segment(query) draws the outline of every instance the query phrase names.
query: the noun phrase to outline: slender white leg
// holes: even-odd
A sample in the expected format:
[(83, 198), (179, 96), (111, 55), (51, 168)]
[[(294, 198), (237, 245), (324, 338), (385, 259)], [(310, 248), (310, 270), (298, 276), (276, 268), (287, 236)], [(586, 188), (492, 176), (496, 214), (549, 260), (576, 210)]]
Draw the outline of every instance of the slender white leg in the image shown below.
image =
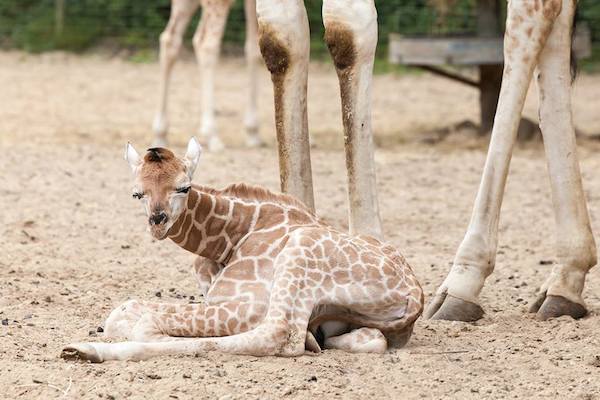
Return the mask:
[(258, 71), (260, 60), (260, 51), (258, 45), (258, 25), (256, 11), (256, 0), (245, 0), (246, 37), (245, 42), (245, 53), (247, 62), (248, 78), (248, 100), (244, 123), (247, 135), (246, 142), (249, 147), (259, 147), (265, 145), (259, 134), (259, 120), (257, 108), (258, 88)]
[(562, 10), (554, 25), (545, 47), (540, 56), (536, 77), (538, 86), (540, 107), (540, 125), (543, 135), (552, 190), (554, 209), (557, 227), (557, 245), (558, 261), (549, 278), (542, 287), (541, 295), (531, 311), (538, 311), (538, 316), (543, 319), (565, 315), (577, 318), (586, 315), (585, 304), (581, 295), (588, 270), (596, 264), (596, 247), (591, 230), (580, 174), (571, 109), (571, 88), (570, 55), (572, 20), (576, 5), (574, 1), (564, 0)]
[(314, 203), (306, 102), (309, 53), (309, 31), (307, 15), (302, 0), (282, 0), (275, 2), (271, 0), (257, 0), (257, 13), (259, 29), (259, 44), (262, 55), (271, 74), (274, 87), (275, 118), (278, 142), (281, 185), (283, 191), (298, 198), (311, 208), (314, 208)]
[(166, 146), (167, 142), (166, 138), (168, 127), (167, 107), (169, 86), (172, 69), (179, 53), (182, 43), (183, 36), (191, 18), (199, 6), (197, 0), (172, 0), (171, 7), (171, 14), (167, 26), (160, 36), (160, 54), (159, 52), (160, 66), (159, 101), (158, 109), (153, 122), (153, 131), (155, 136), (153, 144), (157, 146)]
[(349, 214), (349, 227), (352, 234), (366, 234), (381, 238), (382, 232), (378, 207), (373, 142), (371, 124), (371, 91), (373, 64), (377, 42), (377, 14), (373, 0), (323, 0), (323, 19), (325, 27), (325, 39), (333, 59), (339, 79), (340, 86), (348, 178)]
[(209, 151), (220, 151), (225, 147), (218, 135), (215, 119), (215, 113), (214, 96), (215, 72), (220, 52), (221, 44), (228, 14), (233, 0), (223, 0), (216, 2), (208, 0), (201, 0), (202, 14), (201, 19), (193, 38), (193, 43), (199, 68), (201, 83), (201, 103), (202, 115), (199, 135), (207, 143)]
[(470, 223), (466, 235), (457, 252), (451, 271), (436, 293), (424, 316), (431, 318), (468, 321), (479, 319), (484, 313), (478, 303), (478, 297), (486, 279), (494, 269), (497, 241), (499, 215), (513, 147), (524, 102), (534, 68), (551, 29), (553, 21), (560, 10), (560, 0), (548, 0), (543, 3), (532, 1), (513, 1), (509, 2), (504, 48), (505, 65), (502, 86), (488, 153), (482, 179), (476, 199)]

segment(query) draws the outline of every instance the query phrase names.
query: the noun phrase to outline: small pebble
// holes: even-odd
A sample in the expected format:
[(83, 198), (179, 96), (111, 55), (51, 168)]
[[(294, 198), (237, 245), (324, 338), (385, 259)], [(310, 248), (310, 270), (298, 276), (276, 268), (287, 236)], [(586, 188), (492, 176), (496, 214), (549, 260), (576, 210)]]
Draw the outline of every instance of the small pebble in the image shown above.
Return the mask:
[(162, 297), (162, 293), (159, 291), (158, 290), (155, 294), (155, 296), (159, 298)]
[(3, 326), (8, 326), (8, 321), (9, 323), (8, 319), (3, 319), (1, 322)]

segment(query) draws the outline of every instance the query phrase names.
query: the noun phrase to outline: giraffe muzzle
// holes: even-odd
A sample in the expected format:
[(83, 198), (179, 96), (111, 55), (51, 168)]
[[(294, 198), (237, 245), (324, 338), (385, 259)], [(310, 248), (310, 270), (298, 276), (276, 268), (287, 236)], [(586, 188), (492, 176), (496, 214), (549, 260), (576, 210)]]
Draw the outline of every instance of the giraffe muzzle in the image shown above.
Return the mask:
[(168, 218), (167, 214), (164, 212), (159, 212), (161, 213), (156, 213), (151, 215), (149, 218), (149, 223), (152, 227), (152, 225), (157, 225), (164, 224), (167, 222)]

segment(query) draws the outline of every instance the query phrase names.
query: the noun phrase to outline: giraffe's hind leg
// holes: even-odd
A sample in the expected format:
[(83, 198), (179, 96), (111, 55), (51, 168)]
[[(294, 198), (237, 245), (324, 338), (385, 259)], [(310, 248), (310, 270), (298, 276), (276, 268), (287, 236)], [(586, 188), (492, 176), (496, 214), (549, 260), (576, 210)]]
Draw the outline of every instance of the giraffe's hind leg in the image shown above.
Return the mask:
[(131, 334), (128, 338), (137, 341), (155, 341), (170, 340), (174, 337), (210, 337), (229, 336), (244, 332), (256, 327), (264, 318), (266, 311), (266, 305), (258, 303), (229, 302), (224, 304), (205, 306), (207, 305), (194, 304), (185, 311), (176, 313), (152, 312), (144, 313), (133, 328)]
[(341, 335), (327, 338), (324, 343), (326, 349), (336, 349), (354, 353), (376, 353), (381, 354), (385, 352), (387, 348), (387, 341), (385, 336), (379, 329), (363, 327)]
[(267, 307), (259, 303), (250, 303), (233, 301), (214, 305), (196, 304), (182, 304), (154, 303), (131, 300), (124, 303), (112, 311), (105, 324), (105, 333), (107, 337), (135, 339), (141, 341), (158, 340), (167, 337), (201, 337), (230, 335), (246, 331), (256, 326), (264, 317)]
[(531, 310), (542, 320), (563, 315), (568, 315), (574, 318), (581, 318), (587, 313), (582, 296), (586, 274), (596, 263), (596, 246), (591, 230), (578, 160), (571, 109), (571, 88), (570, 51), (572, 22), (576, 3), (564, 0), (561, 13), (556, 20), (545, 47), (540, 56), (536, 75), (540, 102), (540, 124), (544, 140), (552, 193), (557, 230), (557, 243), (558, 263), (554, 265), (551, 275), (541, 288), (540, 295)]

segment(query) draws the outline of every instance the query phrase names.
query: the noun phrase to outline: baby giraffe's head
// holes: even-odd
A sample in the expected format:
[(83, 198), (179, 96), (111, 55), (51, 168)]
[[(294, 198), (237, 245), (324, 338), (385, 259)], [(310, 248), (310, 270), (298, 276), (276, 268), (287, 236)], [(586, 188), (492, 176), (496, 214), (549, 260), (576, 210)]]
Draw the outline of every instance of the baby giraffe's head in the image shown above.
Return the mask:
[(187, 198), (191, 188), (191, 180), (199, 160), (201, 152), (201, 147), (194, 137), (189, 142), (186, 154), (181, 159), (168, 149), (162, 148), (150, 148), (142, 158), (130, 143), (126, 145), (125, 158), (128, 162), (133, 173), (133, 197), (140, 200), (144, 205), (148, 218), (149, 229), (153, 237), (161, 240), (165, 238), (170, 228), (176, 221), (186, 207)]

